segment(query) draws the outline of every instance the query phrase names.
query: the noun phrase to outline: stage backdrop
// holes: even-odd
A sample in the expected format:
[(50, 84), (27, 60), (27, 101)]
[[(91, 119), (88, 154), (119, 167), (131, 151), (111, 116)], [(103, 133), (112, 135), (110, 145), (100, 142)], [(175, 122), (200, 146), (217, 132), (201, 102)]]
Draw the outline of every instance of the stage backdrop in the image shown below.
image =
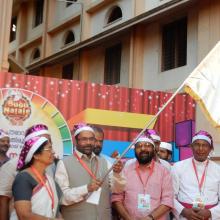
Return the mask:
[[(109, 154), (116, 149), (122, 151), (127, 144), (137, 135), (151, 117), (157, 113), (159, 109), (169, 98), (173, 94), (159, 91), (152, 91), (122, 87), (116, 85), (112, 86), (81, 81), (68, 80), (11, 73), (0, 73), (0, 110), (1, 120), (0, 127), (8, 129), (11, 137), (12, 146), (9, 152), (10, 156), (18, 154), (22, 145), (24, 132), (26, 128), (36, 123), (43, 123), (47, 124), (52, 135), (53, 144), (56, 151), (61, 157), (64, 154), (70, 154), (72, 150), (71, 130), (74, 123), (81, 121), (99, 125), (104, 128), (105, 134), (104, 151)], [(191, 97), (184, 93), (178, 94), (175, 98), (160, 115), (154, 127), (160, 134), (163, 141), (174, 142), (175, 138), (175, 124), (183, 120), (195, 120), (195, 104)]]

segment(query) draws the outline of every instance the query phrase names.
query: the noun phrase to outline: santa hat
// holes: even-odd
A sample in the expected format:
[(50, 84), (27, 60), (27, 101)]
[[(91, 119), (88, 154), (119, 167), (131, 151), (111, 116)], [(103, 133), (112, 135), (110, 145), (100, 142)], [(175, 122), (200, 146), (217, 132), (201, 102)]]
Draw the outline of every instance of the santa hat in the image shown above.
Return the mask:
[(161, 141), (161, 139), (158, 133), (159, 132), (155, 132), (157, 131), (153, 129), (147, 129), (146, 132), (146, 134), (150, 136), (153, 141)]
[(4, 138), (5, 137), (9, 137), (9, 136), (8, 132), (2, 129), (0, 129), (0, 139)]
[(165, 142), (161, 142), (160, 144), (160, 148), (162, 148), (168, 150), (172, 152), (172, 144)]
[(192, 143), (197, 140), (204, 140), (208, 142), (210, 144), (211, 148), (214, 148), (213, 144), (213, 140), (211, 135), (207, 132), (202, 130), (200, 130), (200, 131), (196, 133), (192, 139)]
[(94, 133), (94, 131), (91, 126), (88, 125), (84, 123), (78, 123), (80, 124), (75, 124), (74, 127), (74, 137), (75, 137), (80, 133), (83, 131), (92, 131), (90, 132)]
[(24, 142), (25, 142), (33, 138), (34, 137), (46, 134), (50, 135), (49, 134), (48, 127), (46, 125), (42, 124), (38, 124), (34, 125), (27, 129), (25, 135)]
[(137, 143), (142, 142), (147, 142), (151, 144), (155, 147), (154, 141), (148, 136), (148, 135), (144, 134), (139, 137), (141, 138), (137, 138), (139, 139), (135, 142)]
[(23, 147), (19, 156), (18, 164), (17, 165), (17, 169), (20, 169), (24, 167), (24, 166), (30, 162), (34, 154), (42, 145), (44, 143), (47, 141), (48, 141), (48, 139), (44, 137), (34, 137), (25, 142), (25, 143)]

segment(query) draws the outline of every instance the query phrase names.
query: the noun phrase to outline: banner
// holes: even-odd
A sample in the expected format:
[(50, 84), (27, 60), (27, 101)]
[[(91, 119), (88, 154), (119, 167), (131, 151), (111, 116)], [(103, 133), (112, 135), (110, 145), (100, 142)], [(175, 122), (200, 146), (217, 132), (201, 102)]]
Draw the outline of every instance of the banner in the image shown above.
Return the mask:
[[(169, 98), (172, 94), (167, 92), (155, 91), (122, 87), (115, 85), (105, 85), (88, 82), (53, 78), (11, 73), (0, 73), (0, 113), (1, 121), (0, 128), (5, 128), (9, 130), (11, 139), (12, 146), (9, 153), (12, 157), (19, 153), (21, 147), (25, 129), (36, 123), (46, 123), (52, 136), (53, 145), (57, 153), (61, 156), (72, 153), (73, 145), (71, 137), (71, 132), (74, 123), (81, 121), (100, 126), (104, 129), (105, 136), (104, 147), (103, 151), (109, 154), (115, 150), (124, 148), (124, 143), (128, 143), (133, 140), (151, 117), (157, 113), (160, 108)], [(175, 138), (175, 123), (186, 120), (195, 120), (195, 104), (193, 100), (189, 95), (183, 93), (177, 95), (174, 99), (160, 115), (154, 127), (160, 134), (163, 141), (174, 142)], [(116, 145), (117, 142), (121, 146)]]
[(7, 89), (0, 89), (1, 120), (1, 125), (3, 125), (3, 128), (9, 132), (10, 140), (10, 147), (8, 153), (9, 157), (13, 157), (19, 154), (21, 149), (23, 145), (24, 134), (26, 129), (35, 124), (39, 123), (43, 123), (47, 125), (52, 136), (52, 140), (54, 149), (57, 155), (61, 158), (63, 157), (63, 153), (65, 148), (72, 148), (72, 143), (71, 134), (67, 124), (61, 113), (59, 111), (55, 106), (43, 97), (33, 92), (22, 89), (9, 88)]

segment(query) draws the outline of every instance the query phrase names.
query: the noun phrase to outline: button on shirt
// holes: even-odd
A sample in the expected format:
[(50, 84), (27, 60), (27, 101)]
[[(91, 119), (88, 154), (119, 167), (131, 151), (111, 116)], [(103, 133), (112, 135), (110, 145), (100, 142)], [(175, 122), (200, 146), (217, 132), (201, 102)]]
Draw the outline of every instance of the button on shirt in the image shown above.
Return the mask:
[[(200, 194), (199, 189), (198, 182), (193, 166), (192, 161), (193, 157), (185, 160), (175, 163), (171, 171), (173, 178), (173, 182), (175, 197), (174, 204), (175, 208), (175, 212), (176, 218), (182, 220), (187, 219), (180, 215), (184, 207), (182, 206), (180, 202), (189, 203), (187, 204), (192, 204), (195, 199)], [(219, 220), (220, 218), (220, 166), (213, 161), (209, 161), (207, 168), (205, 177), (203, 185), (201, 191), (202, 197), (203, 195), (205, 205), (212, 205), (217, 204), (216, 206), (210, 209), (212, 216), (212, 220)], [(199, 181), (201, 180), (207, 161), (203, 162), (199, 162), (194, 159), (196, 167)]]
[[(145, 183), (147, 178), (150, 173), (150, 166), (144, 171), (140, 171), (140, 176), (143, 181), (141, 182), (136, 170), (137, 163), (136, 159), (131, 162), (130, 160), (129, 164), (124, 167), (123, 174), (127, 181), (125, 188), (123, 193), (113, 194), (112, 197), (112, 202), (118, 201), (122, 202), (129, 213), (133, 218), (139, 218), (144, 217), (162, 204), (172, 208), (173, 206), (173, 195), (172, 180), (169, 171), (160, 164), (155, 162), (153, 171), (146, 184), (144, 189), (142, 182)], [(150, 195), (150, 211), (142, 211), (138, 209), (138, 194), (142, 194), (145, 193)], [(159, 220), (166, 220), (166, 215), (163, 215)]]

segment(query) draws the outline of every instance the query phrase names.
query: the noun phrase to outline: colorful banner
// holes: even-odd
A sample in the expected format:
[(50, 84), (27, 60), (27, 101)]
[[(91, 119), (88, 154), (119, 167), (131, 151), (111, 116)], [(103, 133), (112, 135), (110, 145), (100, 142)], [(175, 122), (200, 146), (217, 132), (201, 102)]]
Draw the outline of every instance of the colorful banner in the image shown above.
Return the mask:
[(72, 148), (72, 143), (71, 134), (68, 127), (66, 122), (62, 115), (56, 107), (51, 103), (43, 97), (33, 92), (22, 89), (9, 88), (5, 89), (0, 89), (0, 95), (1, 117), (1, 126), (9, 132), (10, 138), (10, 142), (11, 146), (7, 154), (11, 157), (18, 155), (23, 145), (24, 134), (26, 129), (31, 126), (38, 123), (44, 123), (49, 127), (49, 131), (52, 135), (52, 142), (55, 143), (53, 147), (55, 151), (60, 158), (62, 157), (66, 149)]
[[(172, 94), (167, 92), (155, 91), (122, 87), (115, 85), (109, 85), (97, 84), (89, 82), (69, 80), (11, 73), (0, 73), (0, 111), (1, 121), (0, 128), (5, 128), (9, 130), (12, 142), (12, 147), (9, 153), (13, 156), (18, 153), (22, 145), (22, 139), (26, 128), (36, 123), (43, 123), (47, 124), (51, 133), (54, 147), (59, 155), (67, 154), (71, 154), (72, 148), (71, 132), (74, 122), (83, 121), (98, 125), (104, 128), (105, 136), (105, 140), (114, 141), (111, 143), (116, 143), (129, 142), (133, 140), (150, 118), (158, 112), (161, 106), (163, 106)], [(175, 123), (186, 120), (195, 120), (195, 104), (193, 100), (189, 95), (183, 93), (177, 95), (173, 101), (169, 104), (159, 117), (154, 127), (160, 134), (163, 141), (174, 142), (175, 138)], [(107, 145), (109, 154), (119, 147), (114, 144), (110, 150)]]

